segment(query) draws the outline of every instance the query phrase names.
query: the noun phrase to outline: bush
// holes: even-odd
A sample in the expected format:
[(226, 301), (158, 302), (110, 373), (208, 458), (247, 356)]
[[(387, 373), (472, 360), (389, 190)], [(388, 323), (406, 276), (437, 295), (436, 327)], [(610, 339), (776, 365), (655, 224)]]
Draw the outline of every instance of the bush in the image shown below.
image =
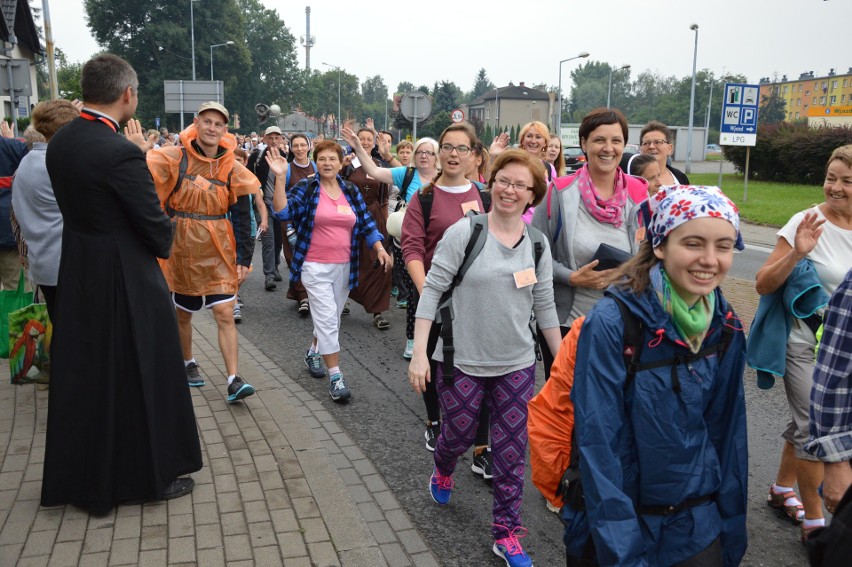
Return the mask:
[[(821, 127), (813, 128), (802, 122), (785, 122), (758, 126), (756, 146), (752, 147), (749, 165), (749, 178), (762, 180), (816, 185), (821, 184), (827, 161), (832, 151), (838, 147), (852, 143), (852, 127)], [(731, 161), (739, 172), (743, 173), (745, 169), (746, 147), (726, 145), (723, 149), (725, 158)]]

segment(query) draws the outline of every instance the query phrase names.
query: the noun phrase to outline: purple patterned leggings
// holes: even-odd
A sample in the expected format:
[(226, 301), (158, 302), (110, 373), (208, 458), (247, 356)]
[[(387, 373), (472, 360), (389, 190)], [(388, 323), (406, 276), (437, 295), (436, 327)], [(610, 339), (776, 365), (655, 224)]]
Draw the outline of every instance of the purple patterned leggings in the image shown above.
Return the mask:
[[(527, 431), (528, 403), (534, 393), (535, 377), (535, 365), (505, 375), (493, 377), (480, 377), (470, 376), (455, 368), (453, 385), (444, 383), (440, 362), (435, 380), (437, 386), (443, 419), (434, 454), (434, 461), (438, 471), (444, 475), (451, 475), (456, 468), (457, 460), (473, 443), (477, 428), (480, 409), (484, 399), (490, 409), (492, 462), (493, 466), (493, 523), (511, 530), (520, 525), (520, 510), (523, 496), (525, 461), (528, 436)], [(505, 537), (505, 529), (492, 527), (494, 538)]]

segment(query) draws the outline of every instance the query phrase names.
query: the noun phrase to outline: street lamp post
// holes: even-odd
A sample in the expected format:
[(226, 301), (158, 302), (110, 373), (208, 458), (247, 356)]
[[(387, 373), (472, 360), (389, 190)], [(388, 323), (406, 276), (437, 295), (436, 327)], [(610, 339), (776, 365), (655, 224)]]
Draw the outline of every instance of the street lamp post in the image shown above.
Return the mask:
[(192, 80), (195, 81), (196, 79), (195, 51), (194, 26), (194, 13), (193, 4), (197, 1), (201, 0), (190, 0), (191, 26), (191, 35), (192, 67)]
[(617, 69), (610, 69), (608, 84), (607, 101), (606, 106), (609, 110), (611, 101), (611, 87), (613, 74), (620, 71), (625, 70), (629, 70), (631, 66), (629, 65), (625, 65)]
[(335, 117), (335, 122), (337, 133), (337, 138), (340, 138), (340, 131), (341, 95), (341, 67), (324, 62), (321, 63), (324, 65), (336, 69), (338, 73), (338, 107), (337, 114)]
[(688, 175), (691, 171), (691, 163), (692, 141), (694, 118), (695, 90), (696, 80), (697, 53), (698, 39), (698, 24), (693, 23), (689, 29), (695, 32), (693, 65), (689, 116), (688, 127), (687, 154), (685, 164), (685, 173)]
[(558, 109), (554, 126), (554, 133), (561, 135), (560, 133), (562, 109), (562, 99), (563, 101), (562, 92), (562, 64), (566, 62), (580, 58), (585, 58), (591, 55), (587, 52), (581, 52), (576, 56), (561, 60), (559, 63), (558, 97)]
[(213, 81), (214, 79), (213, 68), (214, 70), (213, 63), (213, 49), (217, 47), (225, 46), (234, 45), (234, 41), (227, 41), (227, 42), (216, 44), (210, 45), (210, 80)]

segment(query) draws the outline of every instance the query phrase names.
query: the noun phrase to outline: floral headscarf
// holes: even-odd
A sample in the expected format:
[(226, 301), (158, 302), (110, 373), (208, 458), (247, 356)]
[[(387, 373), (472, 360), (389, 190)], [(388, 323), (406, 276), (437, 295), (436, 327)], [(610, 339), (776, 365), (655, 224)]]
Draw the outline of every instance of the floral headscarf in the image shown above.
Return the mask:
[(722, 218), (730, 222), (737, 232), (735, 248), (743, 251), (744, 246), (739, 229), (739, 218), (737, 206), (716, 186), (706, 186), (678, 185), (660, 190), (651, 198), (649, 204), (653, 213), (648, 230), (653, 248), (659, 247), (665, 239), (675, 228), (692, 219), (704, 217), (713, 217)]

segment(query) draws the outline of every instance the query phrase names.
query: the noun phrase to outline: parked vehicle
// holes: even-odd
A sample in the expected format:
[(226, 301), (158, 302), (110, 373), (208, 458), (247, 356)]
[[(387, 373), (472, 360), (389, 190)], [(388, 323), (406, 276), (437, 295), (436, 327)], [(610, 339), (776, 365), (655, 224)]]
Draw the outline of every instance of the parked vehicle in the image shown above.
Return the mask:
[(706, 148), (706, 152), (709, 153), (717, 153), (721, 152), (721, 147), (717, 144), (707, 144)]
[(566, 170), (568, 173), (578, 171), (586, 162), (586, 157), (581, 147), (579, 146), (565, 146), (563, 150), (566, 166)]

